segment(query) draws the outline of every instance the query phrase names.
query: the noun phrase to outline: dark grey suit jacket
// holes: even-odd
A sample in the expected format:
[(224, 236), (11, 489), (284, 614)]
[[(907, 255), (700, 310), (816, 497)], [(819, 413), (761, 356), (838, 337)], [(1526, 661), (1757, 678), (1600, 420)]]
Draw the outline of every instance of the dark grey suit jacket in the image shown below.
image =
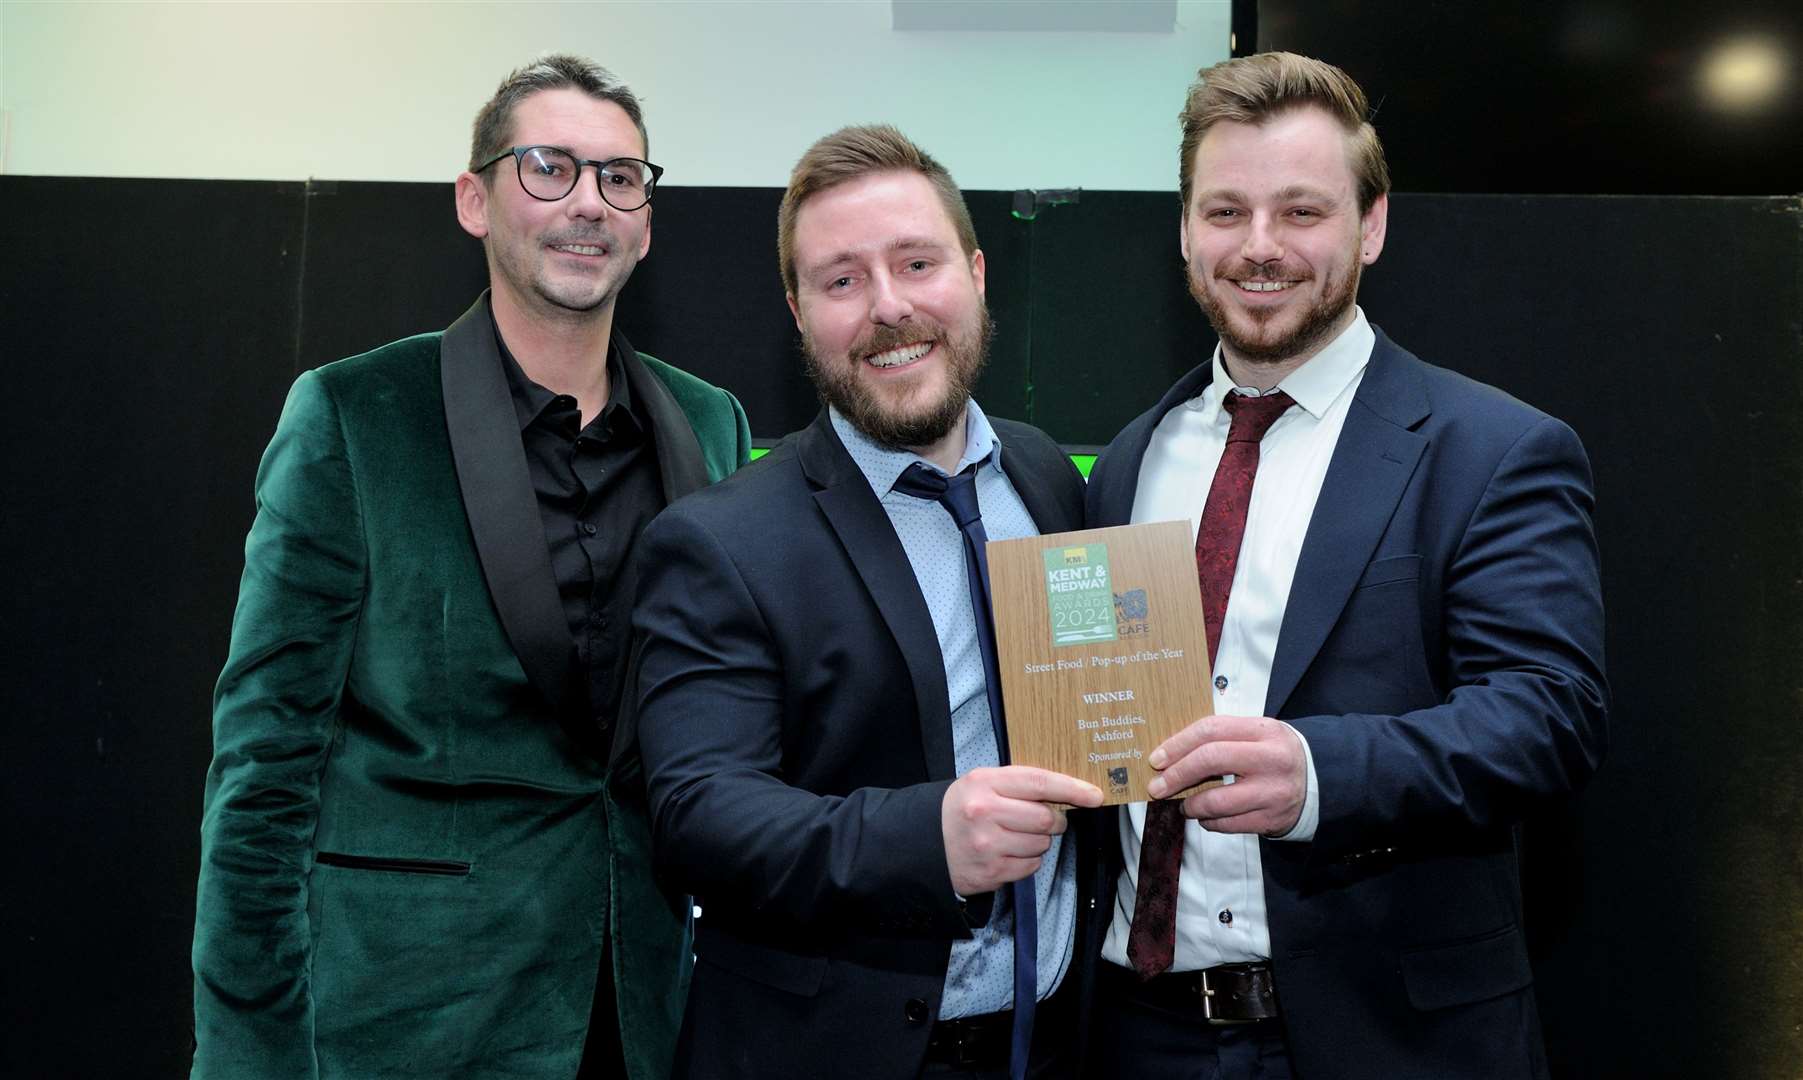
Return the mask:
[[(951, 942), (972, 932), (952, 890), (942, 841), (941, 802), (955, 774), (944, 666), (930, 615), (888, 516), (825, 416), (729, 482), (672, 505), (645, 533), (636, 632), (641, 635), (639, 736), (652, 794), (655, 861), (673, 885), (694, 893), (703, 909), (678, 1075), (914, 1077), (922, 1065), (931, 1019), (937, 1015)], [(1083, 483), (1065, 454), (1042, 433), (1024, 425), (994, 419), (1004, 468), (1043, 533), (1079, 526)], [(1095, 848), (1078, 837), (1080, 859)]]

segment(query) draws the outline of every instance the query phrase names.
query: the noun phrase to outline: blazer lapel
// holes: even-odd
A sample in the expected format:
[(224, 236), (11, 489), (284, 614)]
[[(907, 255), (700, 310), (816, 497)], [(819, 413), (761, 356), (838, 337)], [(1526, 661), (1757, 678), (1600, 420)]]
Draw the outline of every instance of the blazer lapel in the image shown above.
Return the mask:
[(664, 383), (646, 367), (617, 327), (613, 332), (611, 345), (628, 380), (635, 402), (643, 407), (650, 421), (665, 504), (707, 486), (708, 478), (701, 448), (690, 422)]
[(598, 733), (588, 731), (587, 717), (568, 707), (576, 699), (577, 659), (550, 564), (548, 549), (525, 458), (519, 425), (495, 340), (486, 293), (442, 335), (441, 378), (451, 448), (465, 508), (488, 588), (506, 635), (530, 682), (546, 697), (581, 746), (598, 746)]
[(1428, 441), (1414, 430), (1429, 414), (1431, 405), (1412, 365), (1416, 362), (1379, 331), (1372, 358), (1351, 406), (1328, 469), (1301, 550), (1279, 636), (1266, 698), (1266, 716), (1282, 716), (1282, 709), (1337, 620), (1394, 513)]
[(865, 477), (846, 452), (823, 409), (813, 424), (799, 434), (796, 450), (804, 476), (815, 487), (814, 500), (847, 553), (881, 617), (898, 646), (914, 686), (923, 751), (930, 776), (941, 780), (956, 776), (949, 721), (949, 704), (943, 662), (930, 614), (906, 554), (887, 515)]
[(1061, 511), (1053, 495), (1053, 486), (1045, 481), (1035, 462), (1028, 459), (1027, 455), (1011, 446), (998, 432), (997, 437), (1004, 447), (1000, 462), (1003, 471), (1041, 533), (1061, 532), (1081, 527), (1081, 521), (1071, 522), (1068, 513)]
[(1090, 477), (1093, 494), (1091, 520), (1086, 523), (1091, 528), (1125, 524), (1131, 521), (1141, 467), (1152, 437), (1162, 419), (1173, 409), (1202, 392), (1212, 382), (1212, 360), (1194, 368), (1169, 389), (1153, 409), (1141, 415), (1123, 430)]

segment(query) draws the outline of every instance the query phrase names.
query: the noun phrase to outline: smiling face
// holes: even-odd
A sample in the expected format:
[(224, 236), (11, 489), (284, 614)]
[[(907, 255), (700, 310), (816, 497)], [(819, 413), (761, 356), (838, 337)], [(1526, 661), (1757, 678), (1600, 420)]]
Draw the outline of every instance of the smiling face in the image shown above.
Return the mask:
[(1362, 266), (1375, 262), (1383, 247), (1388, 197), (1379, 195), (1368, 212), (1360, 215), (1346, 132), (1324, 109), (1305, 105), (1285, 111), (1258, 125), (1227, 121), (1212, 126), (1196, 146), (1191, 197), (1179, 230), (1189, 287), (1223, 343), (1229, 361), (1294, 370), (1350, 324)]
[[(464, 229), (485, 241), (495, 305), (508, 307), (540, 321), (571, 321), (611, 316), (617, 295), (650, 245), (650, 205), (628, 213), (614, 209), (601, 198), (592, 166), (583, 167), (575, 189), (561, 200), (546, 203), (527, 194), (519, 184), (514, 157), (490, 165), (482, 178), (466, 172), (457, 181), (458, 215)], [(621, 107), (572, 89), (540, 91), (520, 101), (514, 112), (509, 145), (547, 145), (567, 150), (579, 159), (596, 160), (644, 156), (645, 150), (638, 128)]]
[(985, 360), (990, 326), (984, 302), (984, 261), (981, 251), (965, 253), (937, 191), (923, 175), (909, 170), (890, 170), (844, 182), (809, 197), (796, 212), (794, 235), (796, 288), (787, 298), (802, 335), (809, 371), (822, 397), (868, 436), (885, 445), (917, 449), (937, 443), (963, 419), (971, 388)]

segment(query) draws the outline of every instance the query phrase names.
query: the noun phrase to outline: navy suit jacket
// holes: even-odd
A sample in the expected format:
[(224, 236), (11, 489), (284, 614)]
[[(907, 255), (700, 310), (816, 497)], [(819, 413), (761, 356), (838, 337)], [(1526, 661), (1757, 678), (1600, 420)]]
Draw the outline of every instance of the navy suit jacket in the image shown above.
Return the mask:
[[(635, 630), (638, 636), (639, 737), (650, 789), (656, 864), (672, 886), (693, 893), (703, 910), (695, 932), (697, 960), (676, 1074), (691, 1077), (916, 1076), (941, 997), (951, 942), (981, 925), (990, 897), (975, 898), (970, 920), (953, 893), (942, 840), (941, 804), (955, 771), (943, 661), (927, 605), (885, 511), (825, 415), (728, 483), (673, 504), (645, 531)], [(1042, 533), (1078, 528), (1082, 518), (1082, 479), (1056, 444), (1032, 427), (993, 418), (1005, 470)], [(1087, 852), (1091, 899), (1101, 866), (1072, 823), (1082, 870)], [(1081, 945), (1066, 980), (1080, 979)], [(1041, 1035), (1074, 1036), (1040, 1024)]]
[[(1539, 802), (1573, 791), (1596, 769), (1606, 744), (1602, 609), (1590, 468), (1580, 442), (1568, 426), (1496, 390), (1421, 361), (1379, 332), (1372, 358), (1353, 400), (1304, 540), (1273, 662), (1265, 714), (1286, 720), (1308, 740), (1319, 779), (1319, 825), (1312, 842), (1260, 842), (1276, 983), (1298, 1075), (1342, 1077), (1544, 1076), (1546, 1071), (1522, 926), (1514, 827)], [(1213, 368), (1203, 364), (1118, 435), (1092, 471), (1086, 504), (1091, 527), (1128, 522), (1144, 454), (1159, 420), (1208, 385)]]

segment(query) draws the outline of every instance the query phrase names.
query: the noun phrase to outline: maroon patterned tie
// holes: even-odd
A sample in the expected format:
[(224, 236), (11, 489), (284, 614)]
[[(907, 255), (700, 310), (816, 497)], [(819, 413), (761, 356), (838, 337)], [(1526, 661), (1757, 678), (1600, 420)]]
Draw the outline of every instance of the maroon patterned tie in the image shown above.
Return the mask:
[[(1200, 519), (1195, 550), (1210, 667), (1214, 665), (1259, 461), (1259, 443), (1271, 425), (1294, 401), (1286, 392), (1257, 397), (1228, 392), (1222, 403), (1231, 416), (1230, 431)], [(1143, 980), (1168, 970), (1174, 956), (1176, 911), (1185, 821), (1178, 798), (1149, 802), (1142, 837), (1134, 916), (1127, 943), (1127, 960)]]

